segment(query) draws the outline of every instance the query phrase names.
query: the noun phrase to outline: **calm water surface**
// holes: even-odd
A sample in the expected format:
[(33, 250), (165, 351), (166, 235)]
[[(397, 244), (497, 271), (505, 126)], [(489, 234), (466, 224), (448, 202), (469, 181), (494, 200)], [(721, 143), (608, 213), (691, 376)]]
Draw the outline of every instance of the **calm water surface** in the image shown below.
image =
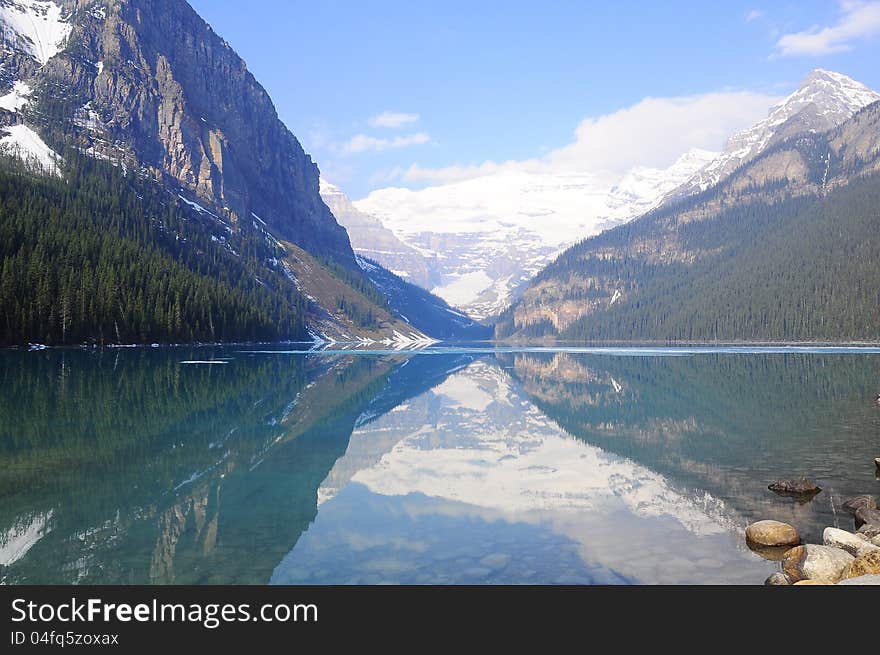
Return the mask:
[[(880, 351), (863, 349), (433, 348), (417, 353), (317, 351), (229, 348), (0, 352), (0, 582), (8, 584), (80, 584), (597, 583), (756, 583), (779, 566), (747, 551), (741, 531), (750, 521), (770, 517), (795, 524), (808, 540), (818, 540), (827, 524), (852, 529), (852, 519), (836, 509), (849, 494), (880, 493), (872, 459), (880, 455)], [(824, 491), (808, 503), (778, 496), (766, 489), (773, 479), (810, 476)]]

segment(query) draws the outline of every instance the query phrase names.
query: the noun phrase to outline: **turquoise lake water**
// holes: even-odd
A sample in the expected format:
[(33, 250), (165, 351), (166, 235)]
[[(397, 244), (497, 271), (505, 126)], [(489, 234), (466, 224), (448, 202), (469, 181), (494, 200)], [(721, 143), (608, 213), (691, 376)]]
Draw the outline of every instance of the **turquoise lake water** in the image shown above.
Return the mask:
[[(742, 530), (751, 521), (769, 517), (793, 523), (812, 542), (828, 524), (852, 529), (852, 518), (837, 508), (850, 495), (880, 492), (872, 458), (880, 456), (880, 350), (860, 348), (533, 348), (438, 345), (418, 352), (350, 351), (336, 345), (319, 352), (275, 347), (173, 348), (82, 351), (0, 352), (0, 581), (7, 584), (639, 584), (760, 583), (778, 567), (747, 550)], [(772, 480), (808, 476), (824, 489), (808, 502), (773, 494), (766, 487)]]

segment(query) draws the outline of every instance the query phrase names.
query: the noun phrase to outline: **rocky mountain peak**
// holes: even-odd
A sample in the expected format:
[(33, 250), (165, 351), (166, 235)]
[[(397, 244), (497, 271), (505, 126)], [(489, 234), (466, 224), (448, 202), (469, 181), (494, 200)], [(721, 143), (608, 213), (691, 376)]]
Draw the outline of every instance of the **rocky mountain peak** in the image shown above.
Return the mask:
[(767, 118), (731, 137), (720, 155), (702, 168), (683, 185), (670, 194), (669, 199), (678, 198), (700, 192), (714, 186), (726, 178), (738, 168), (777, 143), (796, 134), (807, 132), (824, 132), (842, 124), (863, 108), (880, 100), (879, 93), (843, 74), (817, 68), (809, 73), (794, 92), (770, 109)]
[[(880, 100), (880, 95), (865, 85), (843, 74), (816, 68), (806, 76), (797, 90), (771, 111), (771, 118), (789, 117), (801, 111), (810, 104), (815, 105), (818, 110), (818, 115), (823, 116), (831, 123), (826, 129), (838, 125), (866, 106)], [(824, 126), (819, 125), (816, 130), (822, 130)]]

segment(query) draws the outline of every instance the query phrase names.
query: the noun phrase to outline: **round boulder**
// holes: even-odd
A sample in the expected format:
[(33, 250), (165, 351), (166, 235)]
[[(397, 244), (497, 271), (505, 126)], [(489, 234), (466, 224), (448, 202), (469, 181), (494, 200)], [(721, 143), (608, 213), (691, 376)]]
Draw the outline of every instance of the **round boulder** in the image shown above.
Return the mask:
[(842, 549), (855, 557), (858, 557), (869, 552), (880, 549), (862, 536), (858, 536), (852, 533), (832, 527), (827, 527), (823, 533), (823, 541), (824, 545)]
[(800, 535), (794, 527), (786, 523), (772, 520), (763, 520), (750, 524), (746, 530), (746, 539), (749, 546), (753, 548), (760, 548), (794, 546), (800, 544)]
[(880, 575), (880, 549), (877, 549), (860, 556), (850, 563), (842, 577), (845, 579), (858, 577), (866, 575)]
[(782, 563), (783, 571), (791, 581), (812, 580), (830, 583), (835, 583), (841, 579), (849, 566), (855, 559), (852, 555), (841, 549), (829, 546), (808, 544), (790, 549), (787, 553)]
[(871, 509), (877, 509), (877, 505), (876, 501), (872, 496), (866, 495), (860, 495), (847, 499), (841, 506), (841, 508), (853, 515), (860, 509), (864, 508)]
[(769, 587), (780, 587), (791, 584), (786, 577), (784, 573), (779, 573), (778, 571), (772, 575), (763, 582)]

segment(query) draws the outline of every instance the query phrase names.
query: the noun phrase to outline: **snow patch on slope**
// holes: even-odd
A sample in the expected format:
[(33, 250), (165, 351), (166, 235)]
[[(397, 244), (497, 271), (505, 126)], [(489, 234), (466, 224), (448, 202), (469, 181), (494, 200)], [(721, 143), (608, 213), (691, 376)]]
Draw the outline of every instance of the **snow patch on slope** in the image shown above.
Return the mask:
[(12, 90), (8, 93), (0, 98), (0, 108), (4, 109), (12, 113), (16, 113), (29, 102), (28, 98), (33, 93), (31, 87), (27, 84), (20, 81), (14, 82)]
[(45, 171), (53, 175), (60, 175), (58, 163), (62, 158), (48, 146), (33, 129), (24, 125), (15, 125), (1, 129), (7, 135), (0, 139), (0, 150), (17, 156), (28, 162), (36, 162)]
[(0, 8), (0, 23), (7, 30), (12, 30), (17, 36), (15, 45), (29, 54), (43, 66), (62, 49), (73, 27), (63, 19), (61, 6), (49, 0), (7, 0)]

